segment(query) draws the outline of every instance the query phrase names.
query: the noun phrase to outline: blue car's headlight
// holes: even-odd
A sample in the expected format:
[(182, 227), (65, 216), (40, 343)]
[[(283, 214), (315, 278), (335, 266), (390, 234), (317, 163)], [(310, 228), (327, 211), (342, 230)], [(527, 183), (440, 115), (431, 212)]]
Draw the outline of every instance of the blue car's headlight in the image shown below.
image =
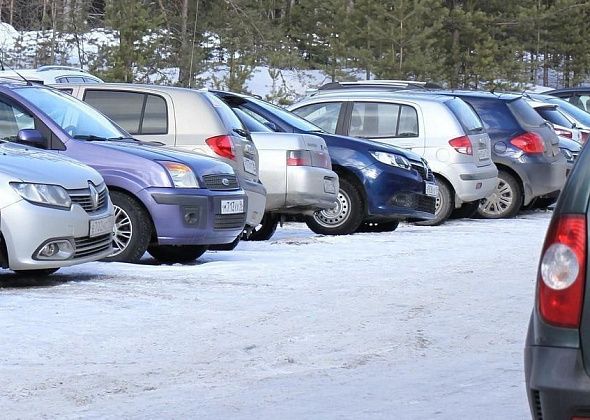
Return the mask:
[(370, 151), (371, 155), (376, 159), (381, 162), (385, 164), (398, 167), (403, 169), (410, 170), (411, 166), (410, 162), (404, 157), (393, 153), (389, 153), (376, 151)]
[(199, 188), (200, 186), (194, 173), (191, 168), (184, 164), (176, 162), (162, 161), (158, 163), (160, 163), (167, 171), (169, 175), (172, 180), (174, 187), (179, 188)]

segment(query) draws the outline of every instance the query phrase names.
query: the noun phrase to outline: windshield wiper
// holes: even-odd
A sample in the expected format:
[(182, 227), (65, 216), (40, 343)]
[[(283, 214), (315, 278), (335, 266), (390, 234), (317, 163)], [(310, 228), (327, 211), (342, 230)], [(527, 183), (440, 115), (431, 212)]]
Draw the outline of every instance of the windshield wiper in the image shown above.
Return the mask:
[(94, 135), (74, 135), (73, 138), (76, 139), (92, 141), (108, 141), (111, 139)]

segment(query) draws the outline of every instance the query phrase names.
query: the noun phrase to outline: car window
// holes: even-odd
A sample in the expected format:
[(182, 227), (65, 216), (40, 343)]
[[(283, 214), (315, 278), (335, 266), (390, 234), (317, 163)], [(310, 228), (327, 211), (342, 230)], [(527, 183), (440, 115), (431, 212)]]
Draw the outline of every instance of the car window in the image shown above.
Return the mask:
[(464, 101), (458, 98), (454, 98), (444, 103), (451, 111), (457, 119), (467, 134), (472, 134), (483, 130), (483, 123), (472, 107)]
[(86, 90), (83, 100), (110, 118), (131, 134), (139, 134), (139, 131), (144, 100), (144, 94), (131, 92), (100, 90)]
[(306, 105), (292, 111), (297, 115), (309, 121), (323, 129), (325, 131), (331, 133), (335, 133), (342, 104), (341, 102), (330, 102), (326, 103), (322, 103)]
[(92, 78), (85, 77), (83, 78), (84, 82), (85, 83), (89, 83), (93, 84), (100, 83), (100, 81)]
[(400, 113), (398, 127), (397, 137), (416, 137), (419, 135), (418, 128), (418, 117), (416, 109), (414, 107), (405, 105), (401, 105), (400, 109)]
[(168, 122), (167, 107), (165, 99), (163, 97), (151, 94), (147, 94), (143, 118), (140, 130), (140, 134), (166, 134), (168, 131)]
[(483, 122), (485, 128), (489, 131), (496, 131), (519, 130), (520, 128), (517, 121), (507, 107), (505, 101), (498, 99), (486, 99), (480, 100), (472, 98), (462, 98), (473, 107)]
[(566, 101), (560, 98), (554, 97), (548, 98), (542, 98), (544, 101), (552, 103), (557, 104), (562, 111), (564, 111), (571, 116), (577, 121), (581, 123), (586, 126), (590, 127), (590, 114), (586, 112)]
[(56, 88), (60, 91), (64, 93), (69, 94), (71, 95), (73, 92), (73, 88)]
[(66, 78), (68, 83), (84, 83), (84, 78), (79, 76), (69, 76)]
[(259, 132), (274, 132), (270, 128), (250, 114), (247, 110), (240, 109), (239, 107), (233, 107), (232, 109), (235, 113), (249, 131), (254, 133)]
[(535, 109), (539, 114), (543, 118), (548, 121), (554, 124), (568, 128), (573, 128), (572, 124), (561, 112), (554, 107), (540, 107)]
[(518, 99), (510, 101), (507, 104), (509, 108), (518, 120), (523, 124), (527, 126), (535, 127), (539, 127), (543, 125), (544, 121), (542, 117), (522, 98), (518, 98)]
[(4, 102), (0, 101), (0, 139), (12, 141), (16, 140), (19, 130), (24, 129), (30, 129), (35, 128), (35, 122), (33, 117), (28, 113), (18, 108)]
[(566, 100), (573, 105), (585, 111), (590, 112), (590, 95), (584, 94), (566, 93), (568, 94), (561, 94), (560, 97)]
[(349, 134), (352, 136), (370, 138), (403, 137), (413, 137), (418, 136), (418, 118), (416, 110), (411, 106), (387, 103), (365, 102), (354, 102), (352, 109)]

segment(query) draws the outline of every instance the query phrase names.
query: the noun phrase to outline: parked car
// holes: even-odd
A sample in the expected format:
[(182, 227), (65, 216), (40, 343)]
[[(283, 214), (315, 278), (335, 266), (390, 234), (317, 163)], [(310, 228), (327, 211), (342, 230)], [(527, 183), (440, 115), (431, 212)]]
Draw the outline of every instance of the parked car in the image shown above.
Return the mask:
[(545, 239), (538, 268), (536, 293), (527, 335), (524, 355), (526, 388), (532, 419), (579, 419), (588, 418), (590, 411), (590, 315), (589, 292), (590, 282), (588, 266), (588, 225), (590, 194), (590, 151), (585, 148), (578, 159), (557, 202)]
[(586, 112), (590, 112), (590, 87), (586, 86), (587, 87), (577, 87), (557, 89), (545, 92), (545, 94), (551, 95), (565, 100)]
[(391, 91), (411, 89), (439, 89), (443, 86), (429, 82), (425, 82), (405, 80), (366, 80), (362, 81), (342, 81), (330, 82), (323, 85), (316, 89), (311, 89), (306, 92), (310, 96), (318, 95), (327, 92), (337, 90), (358, 89), (358, 88), (382, 90), (384, 89)]
[(528, 102), (543, 119), (551, 123), (555, 132), (558, 136), (568, 138), (580, 143), (583, 142), (582, 132), (571, 118), (559, 109), (558, 105), (535, 100), (528, 100)]
[(0, 79), (11, 79), (19, 81), (25, 79), (31, 82), (41, 84), (70, 83), (88, 83), (92, 84), (103, 83), (101, 79), (80, 68), (68, 66), (54, 65), (42, 66), (36, 69), (29, 69), (7, 70), (0, 71)]
[(221, 159), (232, 167), (238, 176), (240, 186), (244, 189), (248, 197), (247, 221), (248, 231), (255, 227), (260, 223), (265, 211), (266, 190), (259, 180), (259, 162), (258, 151), (240, 121), (230, 109), (209, 92), (166, 86), (106, 83), (98, 85), (56, 85), (61, 90), (66, 89), (69, 93), (96, 108), (139, 140), (160, 142), (171, 147), (200, 153)]
[(566, 160), (559, 148), (559, 139), (550, 125), (539, 116), (521, 95), (507, 94), (496, 94), (488, 92), (470, 91), (436, 91), (440, 94), (460, 98), (471, 105), (479, 115), (492, 141), (492, 159), (498, 168), (498, 183), (496, 192), (482, 202), (478, 211), (481, 216), (487, 218), (502, 218), (515, 216), (523, 205), (529, 205), (535, 198), (559, 192), (564, 184), (566, 176)]
[(212, 91), (232, 108), (248, 114), (276, 132), (312, 134), (323, 138), (327, 144), (333, 169), (339, 176), (339, 189), (337, 206), (331, 210), (322, 210), (304, 218), (311, 231), (322, 234), (347, 234), (359, 231), (391, 231), (396, 229), (400, 219), (410, 219), (427, 220), (433, 218), (438, 190), (432, 171), (424, 159), (410, 151), (359, 139), (331, 134), (288, 111), (264, 101), (249, 96), (219, 91)]
[[(114, 213), (104, 181), (96, 171), (78, 162), (56, 154), (8, 142), (3, 139), (0, 143), (0, 266), (26, 275), (48, 275), (63, 267), (97, 260), (111, 255)], [(18, 134), (22, 139), (33, 133), (25, 129)], [(2, 114), (9, 110), (4, 103), (0, 103)]]
[[(48, 87), (14, 83), (0, 85), (0, 105), (5, 109), (0, 115), (0, 138), (54, 150), (61, 154), (77, 159), (95, 168), (105, 179), (115, 208), (114, 251), (108, 260), (134, 262), (140, 259), (146, 250), (154, 257), (163, 262), (186, 262), (199, 257), (209, 245), (231, 243), (244, 229), (247, 200), (231, 167), (221, 161), (192, 153), (184, 153), (160, 146), (137, 141), (99, 112), (77, 99)], [(29, 129), (24, 137), (22, 129)]]
[(235, 113), (249, 131), (259, 152), (260, 164), (260, 178), (267, 190), (267, 196), (265, 214), (259, 226), (255, 228), (249, 239), (256, 240), (268, 240), (273, 235), (282, 216), (290, 216), (313, 215), (316, 211), (329, 210), (335, 207), (339, 188), (338, 175), (331, 170), (331, 161), (325, 141), (320, 137), (309, 134), (274, 132), (247, 113), (239, 109), (234, 109)]
[(371, 88), (371, 84), (360, 84), (358, 89), (343, 88), (326, 91), (295, 104), (288, 109), (330, 133), (362, 138), (411, 150), (426, 159), (433, 171), (439, 186), (435, 216), (433, 220), (423, 223), (434, 225), (444, 223), (455, 209), (465, 204), (475, 210), (481, 200), (491, 195), (496, 188), (498, 171), (491, 159), (490, 139), (480, 119), (473, 109), (460, 99), (441, 95), (414, 95), (388, 91), (388, 83), (378, 90)]

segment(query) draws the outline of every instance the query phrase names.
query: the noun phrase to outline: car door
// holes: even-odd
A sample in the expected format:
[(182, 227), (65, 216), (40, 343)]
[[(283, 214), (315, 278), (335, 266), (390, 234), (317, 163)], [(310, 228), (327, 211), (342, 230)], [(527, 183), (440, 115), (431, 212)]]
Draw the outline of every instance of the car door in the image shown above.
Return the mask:
[(348, 107), (341, 134), (363, 138), (411, 150), (421, 155), (424, 155), (424, 130), (420, 110), (415, 106), (403, 103), (363, 100), (351, 102)]

